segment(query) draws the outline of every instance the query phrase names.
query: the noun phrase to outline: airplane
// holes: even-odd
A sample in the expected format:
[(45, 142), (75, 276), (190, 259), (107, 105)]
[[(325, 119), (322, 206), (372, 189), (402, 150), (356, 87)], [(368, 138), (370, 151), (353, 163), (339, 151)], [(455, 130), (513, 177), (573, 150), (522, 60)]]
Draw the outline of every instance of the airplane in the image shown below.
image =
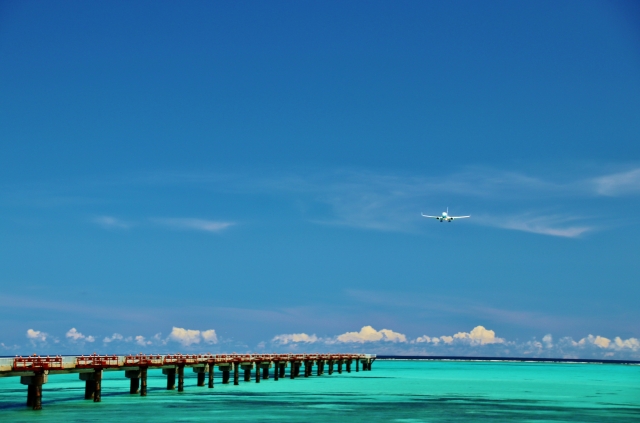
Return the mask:
[(450, 222), (456, 219), (468, 218), (471, 216), (449, 216), (448, 212), (448, 208), (447, 206), (447, 211), (443, 212), (441, 216), (434, 216), (426, 215), (422, 213), (420, 214), (424, 217), (431, 218), (435, 218), (435, 219), (440, 221), (441, 222), (446, 221)]

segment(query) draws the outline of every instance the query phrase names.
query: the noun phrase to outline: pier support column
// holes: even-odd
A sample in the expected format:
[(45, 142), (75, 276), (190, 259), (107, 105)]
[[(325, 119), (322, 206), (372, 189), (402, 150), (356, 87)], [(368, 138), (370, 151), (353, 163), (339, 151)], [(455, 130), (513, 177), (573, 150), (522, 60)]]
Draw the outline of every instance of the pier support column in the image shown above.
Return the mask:
[(296, 362), (296, 367), (295, 365), (296, 373), (296, 377), (298, 377), (300, 376), (300, 372), (302, 365), (302, 363), (300, 362)]
[(47, 383), (48, 375), (44, 373), (37, 373), (33, 376), (20, 376), (20, 383), (27, 386), (27, 406), (32, 408), (34, 410), (41, 410), (42, 408), (41, 402), (42, 392), (42, 385)]
[(193, 370), (197, 375), (197, 386), (202, 387), (206, 386), (205, 385), (205, 379), (206, 377), (205, 372), (205, 368), (203, 367), (194, 367)]
[(350, 373), (351, 371), (351, 364), (352, 360), (351, 359), (347, 359), (349, 360), (346, 360), (346, 369), (347, 373)]
[(85, 392), (84, 399), (93, 399), (95, 394), (95, 373), (79, 373), (79, 379), (85, 382)]
[(269, 368), (270, 364), (262, 364), (262, 377), (264, 380), (268, 380), (269, 378)]
[(228, 384), (230, 379), (230, 372), (229, 367), (226, 367), (222, 369), (223, 376), (222, 374), (222, 383), (224, 384)]
[(95, 388), (93, 401), (96, 402), (101, 402), (101, 391), (102, 373), (102, 369), (96, 369), (94, 372)]
[(334, 365), (334, 361), (333, 360), (329, 360), (328, 363), (328, 374), (331, 375), (333, 374)]
[(211, 362), (208, 366), (208, 388), (214, 388), (214, 369), (215, 365), (212, 363)]
[(275, 361), (277, 362), (274, 362), (274, 381), (278, 381), (279, 379), (279, 361)]
[(295, 377), (296, 367), (296, 363), (293, 361), (291, 361), (290, 364), (290, 379), (294, 379)]
[[(133, 376), (130, 380), (130, 394), (135, 394), (139, 393), (139, 391), (140, 379), (136, 377), (135, 379)], [(87, 381), (87, 389), (89, 386), (89, 382), (94, 382), (92, 381)], [(88, 399), (86, 393), (85, 394), (85, 399)], [(91, 397), (93, 396), (92, 394)]]
[(239, 363), (235, 362), (237, 363), (233, 363), (234, 373), (234, 385), (239, 385)]
[(304, 378), (309, 377), (310, 373), (310, 362), (307, 360), (305, 360), (304, 363)]
[(140, 392), (139, 390), (140, 384), (141, 370), (125, 370), (125, 377), (130, 379), (130, 394), (136, 394)]
[(359, 360), (360, 362), (359, 358), (356, 358), (355, 360), (356, 368), (356, 372), (359, 372)]
[(243, 364), (241, 364), (241, 366), (244, 372), (244, 382), (250, 382), (251, 380), (251, 371), (253, 367), (253, 364), (249, 364), (245, 363)]
[(34, 388), (33, 391), (33, 410), (42, 410), (42, 388), (44, 381), (44, 373), (36, 373), (33, 377), (33, 384)]
[(339, 360), (337, 364), (338, 372), (340, 375), (342, 372), (342, 370), (343, 360)]
[(260, 376), (261, 369), (260, 364), (261, 363), (257, 362), (255, 364), (255, 379), (256, 383), (260, 383), (261, 374)]
[(140, 369), (140, 395), (143, 396), (147, 396), (147, 374), (148, 368), (144, 367)]
[(183, 392), (184, 390), (184, 364), (180, 364), (177, 368), (178, 384), (178, 392)]
[(280, 367), (279, 369), (280, 373), (280, 377), (283, 378), (285, 377), (286, 362), (282, 363), (280, 363)]
[(175, 389), (176, 369), (174, 368), (164, 368), (166, 369), (162, 369), (162, 373), (166, 375), (167, 377), (167, 390), (171, 390)]
[(28, 385), (27, 386), (27, 399), (26, 406), (29, 407), (33, 407), (35, 400), (35, 386), (31, 384), (30, 384)]

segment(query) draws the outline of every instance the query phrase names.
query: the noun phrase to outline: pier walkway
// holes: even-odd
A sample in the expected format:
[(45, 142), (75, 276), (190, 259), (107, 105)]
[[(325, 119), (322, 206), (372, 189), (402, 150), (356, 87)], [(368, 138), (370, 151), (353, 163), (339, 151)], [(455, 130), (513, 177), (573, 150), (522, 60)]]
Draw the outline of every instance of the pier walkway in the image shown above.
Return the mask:
[(102, 374), (106, 371), (125, 371), (124, 376), (130, 379), (130, 394), (147, 395), (147, 369), (162, 369), (163, 374), (167, 376), (167, 390), (176, 389), (177, 378), (177, 392), (183, 392), (184, 386), (185, 368), (191, 368), (197, 376), (197, 386), (205, 386), (206, 381), (209, 388), (214, 388), (214, 371), (217, 366), (222, 373), (222, 384), (229, 384), (232, 377), (234, 386), (239, 384), (241, 369), (244, 382), (250, 382), (253, 369), (255, 383), (271, 378), (270, 371), (273, 367), (273, 381), (286, 377), (286, 369), (289, 368), (289, 379), (299, 377), (302, 369), (303, 377), (312, 376), (315, 365), (317, 377), (323, 375), (326, 367), (329, 375), (333, 374), (335, 370), (350, 373), (354, 363), (356, 372), (360, 371), (360, 363), (363, 371), (371, 370), (371, 365), (377, 356), (370, 354), (211, 354), (185, 355), (181, 354), (112, 356), (95, 354), (87, 356), (34, 356), (9, 358), (0, 358), (0, 377), (20, 376), (20, 383), (27, 386), (27, 406), (35, 410), (42, 410), (42, 399), (43, 385), (47, 383), (49, 376), (57, 374), (78, 373), (80, 380), (85, 382), (85, 399), (100, 403)]

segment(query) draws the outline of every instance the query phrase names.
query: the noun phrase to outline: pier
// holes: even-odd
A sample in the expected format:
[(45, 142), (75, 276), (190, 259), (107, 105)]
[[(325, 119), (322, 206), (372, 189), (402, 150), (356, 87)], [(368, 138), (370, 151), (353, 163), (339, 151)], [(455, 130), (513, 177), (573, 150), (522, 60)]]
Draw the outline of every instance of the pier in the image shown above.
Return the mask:
[(243, 382), (250, 382), (253, 369), (255, 384), (270, 379), (274, 381), (286, 378), (286, 369), (289, 368), (289, 378), (311, 377), (316, 366), (316, 376), (324, 375), (326, 365), (328, 375), (332, 375), (336, 366), (339, 374), (345, 369), (349, 374), (355, 364), (355, 371), (369, 371), (376, 356), (372, 354), (212, 354), (185, 355), (181, 354), (157, 355), (147, 355), (143, 354), (122, 356), (94, 355), (86, 356), (34, 356), (9, 358), (0, 358), (0, 377), (20, 377), (20, 383), (27, 386), (26, 393), (26, 406), (35, 410), (42, 410), (43, 385), (47, 383), (49, 377), (58, 374), (79, 373), (79, 381), (85, 382), (84, 399), (101, 402), (101, 384), (103, 372), (110, 371), (124, 371), (124, 376), (130, 380), (129, 394), (136, 394), (147, 397), (147, 369), (161, 369), (167, 380), (166, 389), (175, 390), (177, 377), (177, 392), (184, 392), (185, 368), (191, 368), (197, 379), (197, 387), (214, 388), (214, 374), (216, 366), (222, 374), (222, 384), (229, 384), (233, 373), (233, 385), (240, 385), (239, 371), (243, 369)]

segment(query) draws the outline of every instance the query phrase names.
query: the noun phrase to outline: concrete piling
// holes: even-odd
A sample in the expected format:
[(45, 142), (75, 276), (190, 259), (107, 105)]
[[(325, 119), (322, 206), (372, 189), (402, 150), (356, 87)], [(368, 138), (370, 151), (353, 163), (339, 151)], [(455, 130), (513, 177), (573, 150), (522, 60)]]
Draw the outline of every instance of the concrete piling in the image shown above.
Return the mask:
[(255, 364), (255, 379), (256, 383), (260, 383), (260, 376), (261, 378), (260, 371), (260, 364), (261, 363), (257, 362)]
[(174, 390), (175, 388), (176, 372), (175, 366), (174, 368), (168, 368), (162, 369), (162, 373), (166, 375), (167, 377), (167, 390)]
[[(206, 375), (204, 371), (200, 371), (198, 372), (197, 373), (197, 386), (202, 387), (206, 386), (205, 385), (205, 381)], [(202, 368), (203, 370), (205, 369), (203, 368)]]
[(211, 362), (208, 366), (208, 388), (214, 388), (214, 369), (215, 365), (212, 363)]
[(178, 392), (183, 392), (184, 390), (184, 364), (179, 364), (177, 368), (178, 384)]
[(338, 360), (337, 367), (338, 373), (341, 374), (342, 372), (342, 370), (343, 360)]
[[(130, 381), (130, 394), (137, 394), (139, 391), (140, 379), (138, 378), (131, 378)], [(87, 381), (87, 388), (89, 387), (89, 383), (94, 381)], [(86, 393), (85, 395), (85, 399), (88, 399)], [(93, 396), (92, 394), (91, 397)]]
[(234, 374), (234, 385), (239, 385), (239, 363), (235, 362), (234, 364), (233, 362)]
[(320, 360), (318, 360), (317, 363), (317, 376), (321, 376), (323, 374), (324, 370), (324, 361)]
[(140, 380), (139, 378), (140, 384), (140, 395), (143, 396), (147, 396), (147, 373), (148, 369), (146, 367), (142, 367), (141, 369), (140, 367)]
[(328, 359), (328, 374), (331, 375), (333, 374), (334, 366), (334, 361), (330, 359), (329, 361)]
[(34, 392), (33, 405), (33, 410), (42, 410), (42, 395), (43, 377), (43, 373), (36, 373), (33, 377)]
[(290, 379), (294, 379), (295, 378), (295, 374), (296, 364), (294, 361), (291, 361), (290, 364)]
[(139, 393), (140, 384), (141, 370), (126, 370), (125, 373), (125, 377), (130, 379), (130, 394), (135, 394)]
[(279, 361), (275, 361), (274, 364), (274, 381), (278, 381), (279, 377), (279, 372), (280, 372), (279, 368), (280, 364)]
[(359, 372), (359, 360), (357, 357), (355, 360), (356, 368), (356, 372)]
[(280, 377), (283, 378), (285, 377), (286, 362), (282, 362), (284, 363), (280, 363)]
[(31, 385), (27, 385), (27, 399), (26, 406), (29, 407), (33, 407), (35, 400), (35, 386), (30, 384)]
[(95, 402), (101, 402), (101, 389), (102, 373), (102, 369), (95, 369), (94, 374), (95, 388), (93, 400)]
[(265, 380), (269, 379), (269, 364), (264, 365), (263, 363), (262, 366), (262, 378)]
[(351, 361), (352, 360), (348, 359), (345, 361), (346, 369), (347, 373), (350, 373), (351, 371)]
[(230, 379), (230, 372), (229, 367), (225, 367), (222, 371), (223, 375), (222, 376), (222, 383), (224, 384), (228, 384)]

